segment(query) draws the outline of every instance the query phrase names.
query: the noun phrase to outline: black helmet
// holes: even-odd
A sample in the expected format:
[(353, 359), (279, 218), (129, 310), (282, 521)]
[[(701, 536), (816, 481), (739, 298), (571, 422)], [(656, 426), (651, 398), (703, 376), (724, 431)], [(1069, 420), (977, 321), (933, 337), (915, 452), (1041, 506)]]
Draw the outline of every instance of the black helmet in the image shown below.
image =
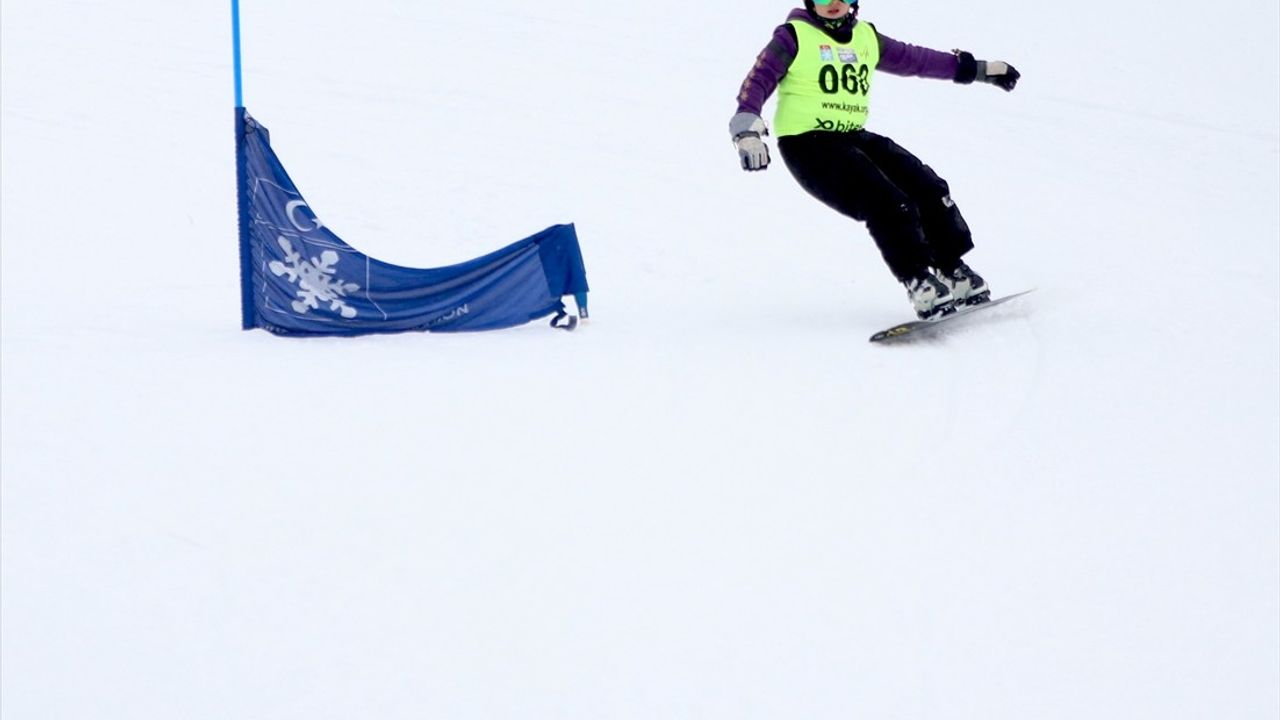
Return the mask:
[(858, 11), (858, 0), (841, 0), (848, 4), (851, 9), (849, 13), (833, 20), (828, 18), (823, 17), (816, 12), (815, 6), (819, 4), (824, 5), (830, 4), (833, 0), (823, 0), (819, 2), (816, 0), (805, 0), (805, 7), (811, 17), (818, 21), (831, 30), (839, 30), (845, 27), (849, 20), (856, 18)]

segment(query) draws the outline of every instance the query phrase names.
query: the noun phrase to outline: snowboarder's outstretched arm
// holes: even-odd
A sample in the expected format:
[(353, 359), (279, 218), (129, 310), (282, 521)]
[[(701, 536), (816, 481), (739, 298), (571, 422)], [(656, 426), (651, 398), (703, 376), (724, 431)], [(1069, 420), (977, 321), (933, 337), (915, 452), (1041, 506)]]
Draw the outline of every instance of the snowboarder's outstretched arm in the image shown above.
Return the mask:
[(1020, 76), (1017, 70), (1004, 61), (979, 61), (970, 53), (958, 50), (947, 53), (898, 41), (877, 31), (880, 48), (880, 62), (876, 69), (893, 75), (950, 80), (960, 84), (970, 84), (976, 81), (995, 85), (1007, 91), (1013, 90)]

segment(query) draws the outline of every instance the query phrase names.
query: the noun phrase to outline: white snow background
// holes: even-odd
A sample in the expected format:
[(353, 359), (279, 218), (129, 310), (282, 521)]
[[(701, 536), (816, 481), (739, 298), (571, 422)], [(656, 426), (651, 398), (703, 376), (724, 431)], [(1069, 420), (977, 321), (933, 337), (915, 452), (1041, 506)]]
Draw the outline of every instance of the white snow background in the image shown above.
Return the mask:
[(726, 132), (739, 83), (790, 5), (775, 2), (507, 3), (244, 0), (245, 100), (313, 208), (343, 239), (379, 260), (432, 267), (476, 257), (558, 222), (577, 222), (593, 292), (593, 320), (572, 335), (539, 324), (485, 334), (291, 340), (240, 330), (229, 3), (4, 0), (0, 18), (2, 307), (2, 701), (3, 720), (439, 718), (1266, 720), (1280, 715), (1280, 72), (1278, 4), (1262, 0), (1080, 4), (865, 0), (864, 17), (898, 40), (1013, 62), (1025, 76), (1017, 91), (878, 75), (871, 127), (913, 150), (948, 179), (979, 243), (970, 259), (1000, 294), (1035, 287), (1038, 292), (932, 340), (883, 348), (866, 337), (910, 312), (864, 229), (805, 196), (778, 159), (766, 174), (743, 174)]

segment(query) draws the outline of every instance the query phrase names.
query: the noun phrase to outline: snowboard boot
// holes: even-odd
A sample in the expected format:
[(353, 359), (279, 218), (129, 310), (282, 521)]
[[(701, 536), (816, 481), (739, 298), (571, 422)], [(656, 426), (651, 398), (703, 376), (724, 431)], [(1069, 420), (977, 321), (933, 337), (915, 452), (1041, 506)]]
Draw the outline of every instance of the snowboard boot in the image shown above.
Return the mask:
[(948, 286), (928, 272), (924, 273), (908, 280), (903, 284), (907, 287), (908, 295), (918, 317), (923, 320), (935, 319), (951, 313), (955, 311), (952, 293)]
[(938, 269), (937, 274), (943, 284), (950, 290), (956, 306), (969, 306), (981, 304), (989, 301), (991, 297), (990, 289), (983, 278), (961, 260), (953, 269), (947, 270)]

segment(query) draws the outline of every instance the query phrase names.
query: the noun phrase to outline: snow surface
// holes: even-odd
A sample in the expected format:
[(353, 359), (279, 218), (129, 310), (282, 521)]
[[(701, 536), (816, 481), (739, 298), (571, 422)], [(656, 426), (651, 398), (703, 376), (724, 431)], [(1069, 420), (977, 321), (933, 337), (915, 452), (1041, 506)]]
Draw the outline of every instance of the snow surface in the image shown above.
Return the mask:
[(438, 266), (477, 256), (557, 222), (576, 221), (593, 286), (593, 322), (573, 335), (536, 325), (490, 334), (287, 340), (239, 329), (229, 8), (223, 3), (4, 0), (2, 11), (2, 582), (0, 711), (5, 719), (277, 718), (1266, 719), (1280, 716), (1280, 72), (1278, 4), (1264, 0), (1056, 5), (988, 0), (865, 3), (864, 16), (896, 39), (1014, 62), (1026, 77), (1016, 92), (879, 76), (872, 123), (947, 176), (980, 244), (971, 259), (1000, 293), (1036, 287), (1037, 293), (934, 340), (884, 348), (865, 341), (909, 309), (863, 229), (816, 204), (777, 165), (765, 174), (743, 174), (725, 132), (739, 81), (789, 6), (777, 3), (418, 3), (399, 0), (244, 3), (246, 103), (324, 222), (361, 251), (399, 265)]

